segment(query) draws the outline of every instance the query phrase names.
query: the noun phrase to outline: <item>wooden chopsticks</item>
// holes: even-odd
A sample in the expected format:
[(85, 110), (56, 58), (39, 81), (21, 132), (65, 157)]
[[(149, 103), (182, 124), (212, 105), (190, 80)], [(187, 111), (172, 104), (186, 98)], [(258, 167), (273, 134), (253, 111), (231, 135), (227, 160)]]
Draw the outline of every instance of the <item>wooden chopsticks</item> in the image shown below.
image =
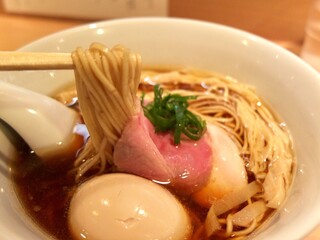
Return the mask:
[(13, 70), (11, 71), (24, 70), (43, 70), (64, 69), (73, 69), (74, 67), (71, 56), (71, 53), (53, 53), (31, 52), (9, 52), (3, 51), (5, 52), (0, 52), (0, 71), (8, 71)]

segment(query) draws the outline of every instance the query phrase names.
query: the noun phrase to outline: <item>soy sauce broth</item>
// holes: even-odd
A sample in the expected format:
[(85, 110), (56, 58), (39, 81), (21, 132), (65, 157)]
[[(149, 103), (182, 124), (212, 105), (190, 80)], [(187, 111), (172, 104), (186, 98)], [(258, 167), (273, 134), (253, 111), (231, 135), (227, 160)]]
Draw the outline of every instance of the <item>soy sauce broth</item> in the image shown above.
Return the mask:
[[(63, 164), (48, 166), (31, 151), (20, 153), (19, 159), (12, 164), (13, 173), (12, 179), (16, 193), (20, 202), (28, 217), (39, 227), (50, 236), (56, 239), (63, 240), (72, 240), (68, 227), (68, 211), (70, 202), (73, 194), (77, 186), (75, 182), (75, 174), (72, 173), (74, 158), (59, 159)], [(207, 210), (201, 208), (185, 197), (177, 196), (183, 204), (187, 208), (194, 227), (194, 234), (199, 236), (194, 239), (203, 240), (207, 239), (201, 229)]]
[(67, 214), (70, 200), (75, 187), (74, 175), (69, 173), (72, 168), (74, 159), (59, 159), (59, 161), (64, 163), (54, 166), (48, 166), (31, 151), (27, 152), (21, 153), (19, 159), (12, 164), (12, 178), (17, 196), (26, 213), (34, 223), (50, 235), (57, 239), (66, 240), (71, 239), (68, 228), (67, 219)]

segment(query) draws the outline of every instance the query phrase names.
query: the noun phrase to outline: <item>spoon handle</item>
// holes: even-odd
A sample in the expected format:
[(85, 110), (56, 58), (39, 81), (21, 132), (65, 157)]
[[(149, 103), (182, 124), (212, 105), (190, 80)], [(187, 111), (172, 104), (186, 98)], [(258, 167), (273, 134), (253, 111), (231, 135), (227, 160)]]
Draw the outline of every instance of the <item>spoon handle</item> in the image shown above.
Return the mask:
[(2, 51), (0, 54), (0, 71), (17, 70), (42, 70), (65, 69), (73, 69), (74, 67), (73, 62), (71, 57), (71, 53), (55, 53), (33, 52), (18, 52)]

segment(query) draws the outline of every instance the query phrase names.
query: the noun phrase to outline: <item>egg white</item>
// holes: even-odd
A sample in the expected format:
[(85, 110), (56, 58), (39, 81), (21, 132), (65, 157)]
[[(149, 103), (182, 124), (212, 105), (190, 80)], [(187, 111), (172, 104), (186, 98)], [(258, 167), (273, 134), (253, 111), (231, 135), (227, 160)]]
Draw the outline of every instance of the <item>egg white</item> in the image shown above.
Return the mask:
[(72, 235), (74, 239), (115, 240), (135, 239), (144, 240), (154, 239), (161, 240), (179, 240), (188, 239), (192, 229), (189, 217), (187, 212), (178, 200), (167, 190), (163, 187), (149, 180), (134, 175), (118, 173), (102, 175), (89, 180), (80, 186), (75, 193), (71, 201), (68, 218), (69, 226)]

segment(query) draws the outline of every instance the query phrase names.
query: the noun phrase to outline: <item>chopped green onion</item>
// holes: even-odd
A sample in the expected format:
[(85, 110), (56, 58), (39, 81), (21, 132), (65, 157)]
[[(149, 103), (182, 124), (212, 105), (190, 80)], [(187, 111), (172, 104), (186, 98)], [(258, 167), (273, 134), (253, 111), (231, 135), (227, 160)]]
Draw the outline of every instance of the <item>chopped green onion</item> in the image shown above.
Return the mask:
[(169, 94), (163, 97), (163, 90), (158, 84), (154, 88), (154, 101), (150, 103), (145, 106), (143, 104), (144, 94), (142, 95), (141, 104), (143, 108), (145, 116), (149, 119), (154, 126), (156, 132), (165, 132), (172, 131), (174, 139), (174, 144), (176, 145), (180, 144), (182, 134), (192, 140), (199, 140), (204, 133), (206, 129), (206, 122), (199, 117), (188, 110), (188, 99), (196, 99), (196, 96), (182, 96), (178, 94)]

